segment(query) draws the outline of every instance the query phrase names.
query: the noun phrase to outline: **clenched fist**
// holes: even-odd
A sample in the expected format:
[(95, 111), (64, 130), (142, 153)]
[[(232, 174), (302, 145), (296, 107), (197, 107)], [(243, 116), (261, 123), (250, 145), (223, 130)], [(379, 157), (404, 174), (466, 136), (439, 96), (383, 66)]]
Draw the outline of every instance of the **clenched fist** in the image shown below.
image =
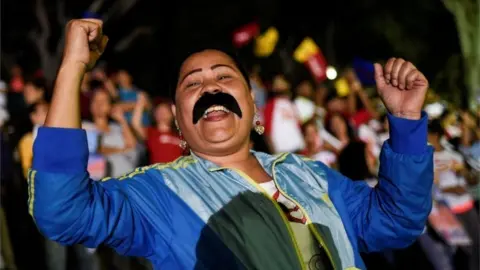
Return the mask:
[(79, 63), (84, 64), (87, 70), (90, 70), (95, 64), (98, 59), (105, 49), (108, 39), (102, 32), (102, 27), (103, 23), (101, 20), (93, 19), (78, 19), (76, 20), (71, 20), (66, 27), (66, 39), (63, 59), (63, 63)]
[(411, 63), (399, 58), (390, 58), (384, 67), (379, 64), (375, 64), (375, 78), (378, 92), (383, 102), (390, 113), (398, 117), (415, 120), (420, 119), (423, 106), (428, 88), (428, 82), (425, 76)]

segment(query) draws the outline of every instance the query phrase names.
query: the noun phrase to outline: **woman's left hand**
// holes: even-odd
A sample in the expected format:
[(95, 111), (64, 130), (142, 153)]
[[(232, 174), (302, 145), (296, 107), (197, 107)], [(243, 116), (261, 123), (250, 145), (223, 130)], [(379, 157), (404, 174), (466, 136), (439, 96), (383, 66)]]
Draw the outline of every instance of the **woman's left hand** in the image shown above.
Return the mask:
[(416, 120), (421, 119), (421, 113), (424, 103), (429, 85), (428, 81), (424, 75), (411, 63), (400, 58), (390, 58), (384, 67), (377, 63), (375, 65), (375, 78), (378, 92), (383, 102), (390, 113), (397, 117)]

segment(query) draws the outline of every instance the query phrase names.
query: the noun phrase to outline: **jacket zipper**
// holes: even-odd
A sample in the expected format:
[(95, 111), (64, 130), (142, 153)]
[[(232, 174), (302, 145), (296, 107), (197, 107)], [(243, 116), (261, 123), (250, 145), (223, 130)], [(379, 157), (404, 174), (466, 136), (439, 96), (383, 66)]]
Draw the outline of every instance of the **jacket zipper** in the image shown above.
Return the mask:
[(278, 184), (276, 180), (276, 176), (275, 169), (276, 164), (286, 158), (287, 154), (284, 154), (278, 158), (273, 162), (272, 166), (272, 170), (273, 180), (277, 188), (281, 194), (293, 202), (301, 209), (307, 220), (308, 227), (309, 227), (315, 237), (320, 243), (322, 245), (326, 252), (334, 269), (340, 269), (336, 267), (336, 266), (330, 251), (322, 237), (315, 227), (310, 217), (307, 213), (303, 206), (296, 201), (283, 191)]
[(295, 250), (302, 269), (307, 269), (302, 256), (293, 232), (288, 220), (283, 212), (283, 211), (275, 200), (269, 196), (267, 192), (257, 183), (251, 178), (242, 171), (234, 168), (218, 168), (215, 170), (224, 169), (229, 169), (234, 171), (254, 186), (260, 191), (268, 198), (270, 199), (279, 213), (286, 227), (290, 237), (293, 243), (294, 247)]

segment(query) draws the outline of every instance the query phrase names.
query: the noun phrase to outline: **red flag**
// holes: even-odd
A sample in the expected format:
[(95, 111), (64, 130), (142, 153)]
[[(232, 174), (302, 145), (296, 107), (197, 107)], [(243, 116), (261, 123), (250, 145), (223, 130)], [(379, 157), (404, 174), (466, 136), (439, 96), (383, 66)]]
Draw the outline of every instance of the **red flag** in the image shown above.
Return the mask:
[(234, 31), (233, 36), (233, 44), (238, 48), (242, 47), (246, 45), (259, 34), (260, 30), (260, 28), (257, 22), (253, 22), (248, 24), (241, 27)]
[(319, 50), (318, 52), (311, 56), (304, 62), (307, 68), (313, 76), (317, 82), (321, 82), (327, 78), (326, 75), (327, 63), (321, 51)]

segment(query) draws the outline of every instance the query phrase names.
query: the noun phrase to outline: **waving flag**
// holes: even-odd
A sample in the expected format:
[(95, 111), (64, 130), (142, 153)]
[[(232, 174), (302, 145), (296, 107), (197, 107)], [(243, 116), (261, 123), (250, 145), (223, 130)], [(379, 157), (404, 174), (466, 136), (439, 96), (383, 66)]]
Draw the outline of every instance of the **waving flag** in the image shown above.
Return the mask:
[(327, 64), (325, 58), (320, 49), (310, 37), (306, 37), (301, 43), (294, 52), (293, 56), (295, 60), (299, 62), (304, 64), (313, 76), (317, 82), (323, 81), (327, 78), (326, 74)]
[(277, 29), (273, 27), (270, 27), (267, 31), (256, 38), (254, 52), (257, 57), (266, 57), (270, 56), (273, 52), (275, 48), (279, 38), (279, 34)]
[(252, 22), (250, 23), (245, 25), (235, 30), (233, 34), (233, 44), (238, 48), (245, 46), (259, 34), (260, 30), (259, 24), (256, 22)]

